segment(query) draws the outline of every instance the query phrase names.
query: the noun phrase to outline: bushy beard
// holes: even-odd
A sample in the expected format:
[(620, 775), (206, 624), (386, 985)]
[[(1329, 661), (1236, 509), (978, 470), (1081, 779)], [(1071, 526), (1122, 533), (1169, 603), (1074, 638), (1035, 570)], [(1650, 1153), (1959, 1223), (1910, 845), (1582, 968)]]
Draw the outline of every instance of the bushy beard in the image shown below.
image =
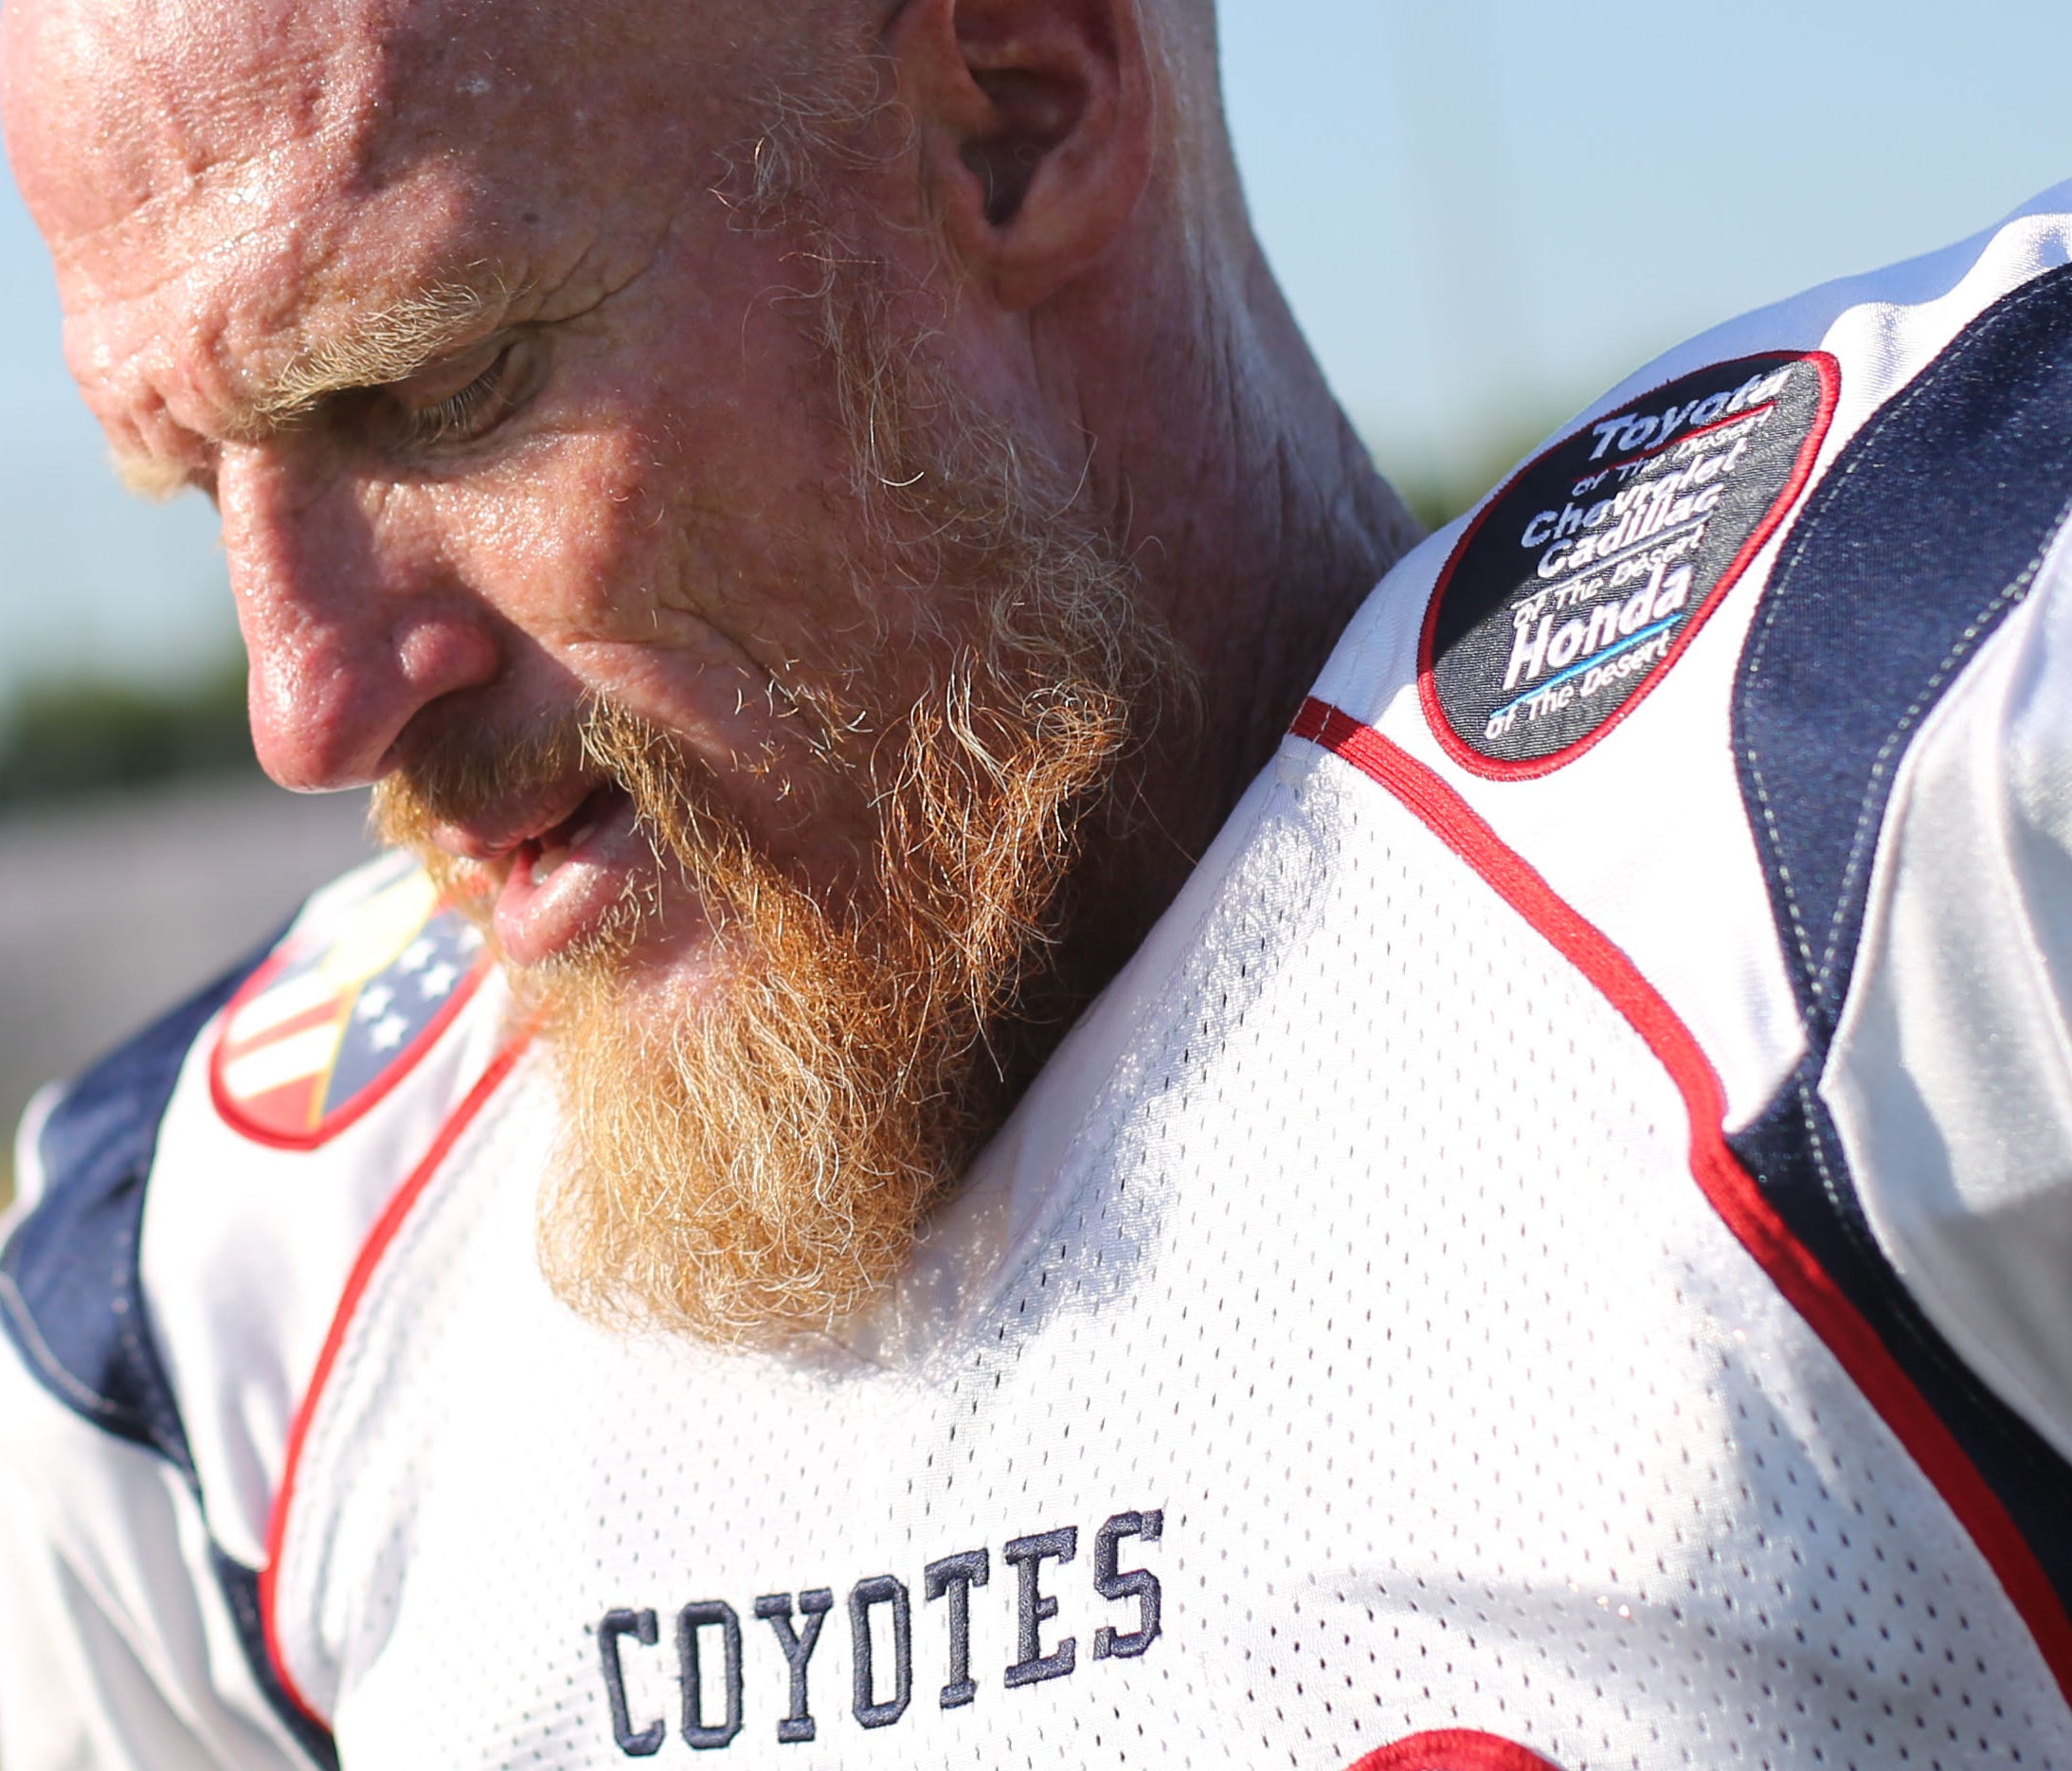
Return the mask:
[[(1127, 563), (1061, 489), (885, 331), (883, 296), (851, 252), (827, 249), (828, 281), (809, 295), (856, 461), (854, 489), (878, 581), (858, 583), (860, 606), (884, 594), (885, 559), (943, 614), (932, 684), (910, 708), (836, 709), (803, 685), (785, 685), (820, 732), (820, 765), (857, 786), (875, 812), (875, 855), (840, 895), (806, 888), (758, 849), (706, 765), (664, 731), (606, 701), (523, 746), (433, 753), (377, 791), (381, 834), (419, 849), (464, 903), (468, 880), (424, 839), (436, 822), (563, 778), (583, 758), (628, 793), (661, 870), (693, 887), (717, 957), (694, 990), (636, 961), (660, 913), (654, 903), (627, 899), (594, 938), (514, 978), (520, 1003), (545, 1032), (563, 1087), (565, 1139), (540, 1203), (541, 1265), (559, 1296), (595, 1319), (736, 1342), (837, 1322), (888, 1283), (909, 1256), (920, 1219), (999, 1122), (1030, 1064), (1061, 1028), (1030, 1028), (1023, 998), (1057, 952), (1064, 891), (1090, 830), (1112, 843), (1127, 821), (1131, 758), (1156, 711), (1184, 697), (1189, 670), (1171, 642), (1142, 615)], [(868, 684), (869, 659), (858, 657), (845, 677)]]

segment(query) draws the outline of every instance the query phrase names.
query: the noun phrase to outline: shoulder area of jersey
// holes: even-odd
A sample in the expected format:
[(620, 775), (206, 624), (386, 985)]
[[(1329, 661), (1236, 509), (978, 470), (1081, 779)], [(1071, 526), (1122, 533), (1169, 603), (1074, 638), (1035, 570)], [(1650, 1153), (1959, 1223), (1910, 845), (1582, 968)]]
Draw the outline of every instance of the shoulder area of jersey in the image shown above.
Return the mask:
[(1567, 768), (1617, 732), (1688, 659), (1716, 615), (1758, 604), (1802, 515), (1863, 450), (1855, 444), (1903, 407), (1917, 382), (1938, 369), (1946, 385), (1963, 381), (1983, 332), (2015, 333), (2022, 306), (2036, 310), (2030, 330), (2050, 326), (2072, 264), (2072, 182), (2065, 182), (1971, 239), (1884, 269), (1834, 281), (1717, 326), (1641, 368), (1562, 428), (1472, 508), (1401, 560), (1353, 623), (1313, 696), (1366, 725), (1381, 725), (1387, 706), (1414, 712), (1402, 732), (1443, 771), (1492, 783), (1539, 779)]
[(390, 852), (315, 892), (284, 931), (68, 1082), (44, 1091), (24, 1119), (17, 1150), (18, 1220), (50, 1195), (114, 1169), (187, 1193), (208, 1190), (215, 1179), (262, 1168), (291, 1185), (331, 1166), (384, 1168), (439, 1128), (503, 1042), (506, 999), (480, 931), (441, 897), (428, 876), (406, 856)]
[(252, 1713), (265, 1712), (271, 1675), (258, 1635), (260, 1577), (295, 1419), (377, 1225), (451, 1138), (447, 1129), (511, 1043), (507, 994), (484, 942), (406, 856), (385, 855), (316, 893), (282, 933), (75, 1078), (33, 1102), (18, 1140), (19, 1201), (0, 1225), (0, 1452), (14, 1497), (68, 1554), (89, 1559), (127, 1609), (191, 1605), (189, 1586), (166, 1550), (174, 1540), (228, 1601), (220, 1627), (243, 1647)]
[[(238, 1562), (259, 1566), (269, 1496), (252, 1472), (278, 1469), (288, 1423), (284, 1405), (301, 1392), (370, 1232), (511, 1043), (507, 992), (482, 940), (406, 856), (386, 855), (316, 893), (281, 935), (73, 1080), (33, 1102), (17, 1144), (18, 1201), (0, 1227), (0, 1338), (15, 1354), (0, 1374), (16, 1452), (30, 1458), (38, 1420), (52, 1446), (76, 1445), (79, 1426), (158, 1455), (211, 1493), (211, 1530)], [(62, 1481), (70, 1453), (42, 1458), (45, 1475)]]

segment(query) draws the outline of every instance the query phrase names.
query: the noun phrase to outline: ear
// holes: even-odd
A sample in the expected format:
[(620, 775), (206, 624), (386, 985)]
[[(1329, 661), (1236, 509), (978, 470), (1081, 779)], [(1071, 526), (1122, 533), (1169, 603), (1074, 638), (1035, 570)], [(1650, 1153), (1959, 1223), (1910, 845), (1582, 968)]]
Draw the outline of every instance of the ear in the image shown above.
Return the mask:
[(1121, 231), (1148, 181), (1154, 149), (1154, 96), (1136, 0), (907, 0), (888, 30), (887, 45), (918, 126), (923, 176), (934, 209), (959, 260), (988, 281), (1002, 308), (1030, 308), (1084, 270)]

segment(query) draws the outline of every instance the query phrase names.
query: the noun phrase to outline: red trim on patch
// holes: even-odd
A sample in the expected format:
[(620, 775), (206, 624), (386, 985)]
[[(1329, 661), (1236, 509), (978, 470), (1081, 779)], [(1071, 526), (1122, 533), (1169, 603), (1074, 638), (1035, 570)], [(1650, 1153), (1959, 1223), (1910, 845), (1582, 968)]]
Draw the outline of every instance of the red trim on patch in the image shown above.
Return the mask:
[[(209, 1061), (208, 1076), (211, 1100), (220, 1117), (242, 1136), (266, 1147), (302, 1152), (321, 1147), (352, 1125), (386, 1098), (426, 1057), (470, 1000), (492, 966), (486, 950), (455, 985), (445, 1002), (382, 1074), (339, 1110), (301, 1132), (286, 1132), (261, 1123), (229, 1091), (223, 1073), (227, 1060), (227, 1030), (237, 1011), (264, 991), (295, 955), (279, 951), (248, 978), (223, 1012)], [(269, 1030), (267, 1037), (277, 1038), (302, 1025), (322, 1025), (323, 1012), (313, 1007)], [(319, 1088), (328, 1078), (328, 1072), (315, 1080)], [(300, 1086), (305, 1079), (295, 1079), (282, 1087)]]
[[(1428, 727), (1449, 757), (1475, 775), (1495, 780), (1536, 778), (1574, 761), (1613, 731), (1653, 692), (1793, 508), (1807, 485), (1839, 402), (1841, 366), (1831, 352), (1814, 351), (1800, 353), (1800, 360), (1812, 364), (1821, 379), (1821, 400), (1792, 473), (1773, 502), (1769, 513), (1732, 559), (1710, 592), (1689, 615), (1667, 652), (1614, 713), (1582, 737), (1556, 751), (1522, 762), (1488, 758), (1466, 744), (1454, 731), (1440, 701), (1433, 675), (1436, 626), (1443, 598), (1484, 521), (1504, 503), (1514, 487), (1545, 460), (1583, 433), (1574, 429), (1520, 467), (1484, 504), (1452, 551), (1431, 593), (1420, 636), (1418, 659), (1418, 694)], [(1679, 374), (1628, 399), (1613, 414), (1638, 405), (1686, 376)], [(1692, 436), (1744, 421), (1745, 411), (1659, 446), (1677, 446)], [(1700, 373), (1710, 368), (1727, 370), (1760, 356), (1792, 352), (1758, 352), (1685, 372)], [(1647, 460), (1660, 448), (1642, 452), (1631, 460)]]
[(1472, 1729), (1450, 1729), (1419, 1733), (1374, 1751), (1358, 1761), (1348, 1771), (1560, 1771), (1551, 1761), (1510, 1740)]
[(316, 1725), (328, 1729), (331, 1724), (307, 1702), (287, 1665), (277, 1633), (275, 1581), (307, 1433), (352, 1319), (383, 1256), (455, 1145), (514, 1066), (529, 1042), (523, 1035), (499, 1052), (438, 1133), (419, 1166), (390, 1200), (366, 1239), (351, 1272), (308, 1386), (290, 1426), (279, 1488), (273, 1505), (266, 1543), (266, 1560), (258, 1581), (262, 1636), (268, 1658), (288, 1697)]
[(1869, 1325), (1777, 1215), (1725, 1141), (1723, 1093), (1716, 1074), (1695, 1038), (1622, 951), (1563, 899), (1433, 771), (1371, 728), (1313, 696), (1304, 704), (1292, 731), (1344, 760), (1392, 793), (1577, 967), (1642, 1037), (1684, 1095), (1690, 1121), (1692, 1171), (1699, 1186), (1728, 1228), (1831, 1352), (1938, 1492), (1992, 1569), (2063, 1691), (2072, 1698), (2072, 1620), (2027, 1542), (1999, 1499)]

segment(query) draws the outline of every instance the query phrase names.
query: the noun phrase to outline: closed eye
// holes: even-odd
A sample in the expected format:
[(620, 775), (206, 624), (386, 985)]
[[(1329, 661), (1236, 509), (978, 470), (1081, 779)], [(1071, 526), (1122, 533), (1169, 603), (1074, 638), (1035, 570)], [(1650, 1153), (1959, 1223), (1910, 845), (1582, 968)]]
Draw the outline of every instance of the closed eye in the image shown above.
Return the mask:
[[(401, 443), (412, 451), (450, 447), (477, 440), (492, 431), (514, 410), (521, 393), (518, 357), (521, 341), (512, 340), (497, 348), (485, 367), (450, 392), (434, 399), (415, 392), (424, 376), (385, 389)], [(465, 358), (461, 367), (440, 377), (448, 382), (467, 368)], [(423, 393), (439, 392), (436, 384)]]

